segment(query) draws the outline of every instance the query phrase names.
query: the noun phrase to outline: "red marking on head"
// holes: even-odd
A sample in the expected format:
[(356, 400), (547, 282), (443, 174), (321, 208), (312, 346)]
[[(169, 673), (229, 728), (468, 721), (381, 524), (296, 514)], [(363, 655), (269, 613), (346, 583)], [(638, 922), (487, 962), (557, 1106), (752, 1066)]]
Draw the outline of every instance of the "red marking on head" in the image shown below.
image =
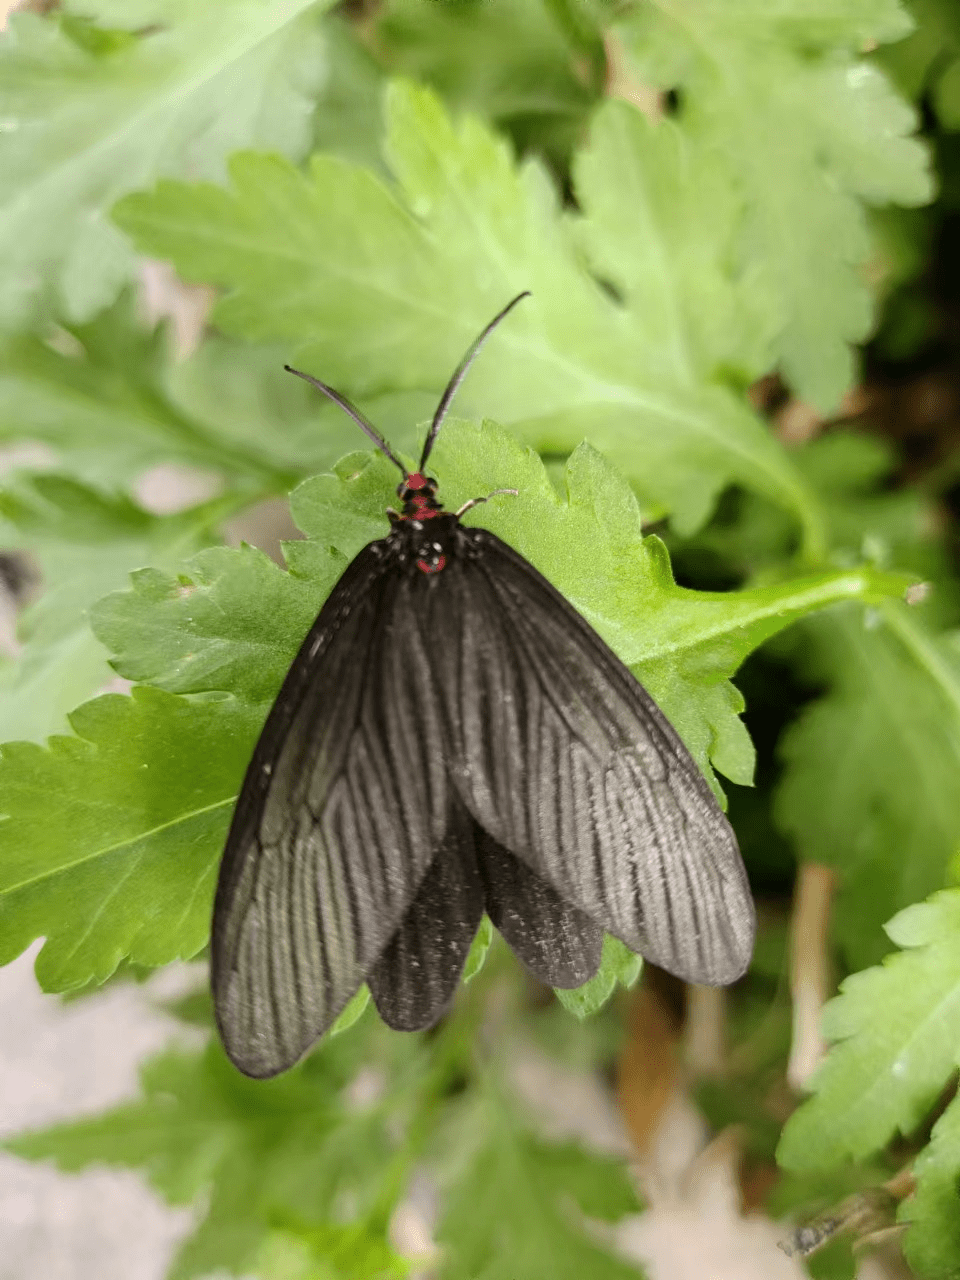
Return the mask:
[(417, 562), (417, 566), (424, 574), (435, 574), (440, 572), (446, 567), (446, 557), (441, 554), (436, 562), (430, 562), (420, 559)]
[(423, 474), (416, 472), (408, 475), (405, 482), (407, 490), (412, 492), (423, 489), (427, 487), (427, 479)]

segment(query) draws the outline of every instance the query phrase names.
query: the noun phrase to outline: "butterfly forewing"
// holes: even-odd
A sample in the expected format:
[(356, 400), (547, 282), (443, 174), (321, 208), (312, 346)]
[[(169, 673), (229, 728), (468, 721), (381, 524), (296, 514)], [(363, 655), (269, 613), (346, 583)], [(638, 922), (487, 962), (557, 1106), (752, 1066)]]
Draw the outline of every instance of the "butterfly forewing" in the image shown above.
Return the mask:
[(459, 661), (448, 663), (442, 685), (445, 729), (450, 736), (451, 776), (476, 820), (503, 847), (530, 865), (566, 902), (583, 911), (632, 948), (686, 981), (724, 985), (741, 975), (749, 963), (756, 926), (753, 904), (733, 832), (702, 775), (676, 733), (647, 693), (588, 624), (526, 560), (485, 530), (463, 529), (464, 551), (449, 585), (451, 614), (457, 619)]
[(293, 664), (269, 717), (246, 776), (225, 850), (214, 909), (212, 976), (217, 1022), (230, 1057), (247, 1075), (270, 1076), (292, 1065), (329, 1026), (356, 991), (409, 908), (446, 828), (449, 787), (439, 754), (422, 746), (439, 740), (440, 726), (436, 689), (413, 611), (409, 577), (393, 572), (388, 545), (373, 543), (356, 558), (332, 592)]

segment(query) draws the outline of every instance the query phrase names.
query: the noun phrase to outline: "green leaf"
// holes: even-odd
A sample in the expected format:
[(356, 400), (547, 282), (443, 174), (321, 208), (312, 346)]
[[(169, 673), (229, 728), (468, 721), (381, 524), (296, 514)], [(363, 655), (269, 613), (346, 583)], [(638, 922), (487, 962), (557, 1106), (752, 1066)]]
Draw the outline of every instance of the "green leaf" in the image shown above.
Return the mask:
[(831, 1241), (821, 1248), (811, 1257), (804, 1259), (804, 1264), (812, 1280), (856, 1280), (857, 1262), (852, 1250), (852, 1242), (842, 1237)]
[(261, 1280), (344, 1280), (391, 1280), (408, 1275), (414, 1264), (400, 1257), (381, 1233), (373, 1231), (364, 1223), (347, 1225), (333, 1224), (310, 1228), (301, 1226), (270, 1231), (259, 1248), (250, 1271)]
[[(255, 345), (234, 341), (212, 332), (190, 358), (169, 368), (164, 382), (174, 403), (209, 433), (211, 458), (207, 465), (229, 466), (235, 453), (238, 466), (244, 465), (253, 476), (267, 471), (266, 481), (279, 496), (285, 496), (296, 480), (327, 468), (357, 444), (357, 428), (345, 414), (283, 368), (290, 358), (290, 347), (281, 344)], [(167, 447), (178, 453), (175, 441)]]
[(950, 565), (935, 535), (935, 510), (929, 498), (920, 490), (897, 486), (895, 478), (900, 461), (890, 442), (874, 436), (843, 430), (830, 430), (797, 453), (798, 467), (820, 496), (827, 516), (832, 558), (836, 563), (855, 563), (864, 557), (881, 566), (896, 565), (938, 582), (937, 594), (942, 596)]
[(19, 617), (17, 635), (22, 647), (16, 659), (0, 665), (0, 723), (7, 738), (39, 740), (67, 728), (66, 713), (113, 679), (105, 651), (89, 628), (88, 610), (96, 600), (125, 583), (132, 567), (146, 563), (175, 564), (209, 539), (209, 531), (223, 510), (217, 502), (167, 518), (152, 516), (123, 496), (107, 496), (60, 475), (46, 473), (11, 483), (0, 494), (0, 534), (6, 546), (26, 548), (42, 572), (43, 592)]
[(329, 415), (327, 431), (317, 430), (317, 396), (281, 370), (285, 358), (280, 350), (243, 348), (216, 338), (208, 341), (183, 365), (172, 365), (167, 329), (145, 330), (136, 320), (130, 291), (88, 323), (62, 326), (49, 342), (25, 333), (0, 343), (0, 438), (38, 440), (51, 444), (78, 477), (113, 486), (127, 486), (147, 468), (158, 463), (181, 462), (220, 473), (253, 492), (284, 493), (297, 478), (332, 462), (348, 437), (340, 416)]
[(638, 1207), (621, 1165), (573, 1146), (558, 1147), (543, 1142), (519, 1126), (503, 1103), (488, 1096), (483, 1102), (477, 1125), (484, 1137), (471, 1159), (460, 1167), (445, 1197), (436, 1239), (444, 1250), (439, 1272), (440, 1280), (515, 1280), (519, 1277), (549, 1276), (553, 1280), (638, 1280), (639, 1272), (593, 1243), (581, 1220), (581, 1214), (613, 1220)]
[[(0, 323), (19, 319), (42, 299), (73, 318), (84, 319), (111, 300), (132, 269), (131, 249), (103, 214), (118, 197), (162, 173), (179, 172), (218, 177), (226, 155), (241, 146), (261, 145), (297, 156), (308, 144), (310, 98), (322, 78), (324, 62), (315, 0), (156, 0), (148, 22), (135, 37), (117, 39), (93, 25), (14, 13), (0, 45), (0, 114), (5, 122), (0, 141), (0, 235), (6, 248), (0, 275)], [(65, 6), (86, 18), (115, 20), (116, 6), (86, 1)]]
[[(391, 1124), (406, 1106), (399, 1068), (420, 1053), (418, 1037), (393, 1037), (372, 1019), (362, 1034), (334, 1038), (299, 1067), (272, 1082), (251, 1081), (237, 1073), (214, 1042), (202, 1055), (168, 1052), (148, 1061), (142, 1072), (142, 1098), (99, 1116), (8, 1140), (6, 1148), (27, 1159), (52, 1159), (66, 1172), (102, 1163), (143, 1170), (156, 1190), (173, 1204), (187, 1204), (202, 1195), (207, 1203), (194, 1232), (184, 1242), (170, 1272), (169, 1280), (189, 1280), (221, 1270), (240, 1275), (258, 1274), (264, 1256), (279, 1261), (270, 1237), (279, 1229), (289, 1233), (294, 1220), (303, 1221), (299, 1233), (320, 1258), (348, 1268), (318, 1272), (324, 1277), (378, 1275), (377, 1271), (349, 1270), (349, 1261), (371, 1261), (379, 1235), (380, 1259), (388, 1258), (383, 1198), (390, 1209), (397, 1194), (398, 1151)], [(343, 1092), (372, 1054), (387, 1078), (383, 1094), (373, 1105), (353, 1105)]]
[(479, 973), (485, 962), (491, 944), (493, 940), (493, 926), (488, 916), (484, 915), (470, 948), (463, 973), (463, 984), (468, 983)]
[(633, 986), (640, 974), (643, 962), (641, 958), (628, 950), (623, 943), (609, 935), (605, 935), (600, 968), (593, 978), (578, 988), (569, 990), (557, 989), (555, 993), (560, 1003), (571, 1013), (582, 1020), (593, 1014), (603, 1006), (619, 985), (629, 988)]
[[(803, 1170), (830, 1166), (879, 1151), (898, 1132), (908, 1135), (920, 1124), (960, 1061), (960, 890), (949, 890), (898, 914), (887, 927), (892, 940), (905, 949), (888, 957), (882, 966), (849, 976), (824, 1012), (824, 1032), (834, 1046), (812, 1080), (814, 1096), (800, 1107), (786, 1124), (777, 1155), (784, 1169)], [(936, 1184), (935, 1162), (928, 1167)]]
[(588, 110), (602, 94), (605, 59), (599, 31), (593, 26), (587, 6), (564, 6), (540, 0), (487, 0), (479, 4), (438, 4), (430, 0), (392, 0), (381, 9), (375, 29), (376, 47), (393, 71), (431, 85), (453, 108), (471, 110), (510, 132), (522, 148), (536, 149), (562, 165), (581, 133)]
[[(764, 1207), (772, 1217), (811, 1224), (822, 1223), (824, 1219), (837, 1218), (856, 1205), (863, 1206), (872, 1203), (890, 1210), (896, 1202), (882, 1188), (895, 1171), (895, 1166), (887, 1159), (875, 1159), (862, 1163), (846, 1162), (832, 1166), (795, 1172), (781, 1170), (780, 1176), (771, 1186), (764, 1200)], [(857, 1215), (851, 1215), (850, 1226), (857, 1221)]]
[[(459, 407), (466, 414), (486, 413), (512, 426), (540, 449), (569, 453), (585, 435), (622, 467), (652, 510), (669, 509), (684, 530), (702, 523), (722, 486), (735, 481), (766, 494), (802, 521), (812, 547), (820, 538), (820, 513), (783, 451), (722, 376), (706, 380), (704, 345), (755, 371), (766, 339), (764, 325), (745, 307), (741, 343), (727, 323), (735, 270), (717, 303), (713, 293), (727, 248), (725, 237), (715, 246), (712, 223), (686, 221), (686, 236), (674, 234), (668, 201), (654, 199), (643, 214), (650, 242), (625, 232), (616, 189), (627, 172), (635, 192), (649, 169), (651, 184), (669, 190), (684, 179), (686, 159), (668, 146), (652, 146), (632, 107), (612, 102), (600, 112), (580, 194), (585, 214), (575, 221), (563, 213), (545, 172), (533, 161), (518, 171), (502, 141), (470, 117), (456, 129), (430, 92), (395, 83), (388, 94), (388, 157), (397, 186), (328, 154), (314, 157), (306, 175), (278, 157), (246, 154), (233, 158), (230, 189), (170, 182), (120, 201), (114, 216), (145, 252), (173, 259), (182, 276), (228, 287), (214, 314), (222, 329), (246, 339), (298, 343), (297, 363), (365, 402), (372, 394), (438, 392), (474, 337), (511, 295), (527, 287), (533, 294), (499, 331), (460, 392)], [(580, 232), (612, 254), (624, 237), (631, 254), (629, 311), (587, 275), (576, 242)], [(652, 349), (649, 313), (666, 291), (683, 299), (665, 313)], [(684, 270), (672, 260), (691, 251), (710, 271)], [(413, 451), (413, 423), (391, 443)]]
[(363, 30), (349, 21), (349, 15), (334, 13), (325, 20), (324, 29), (329, 67), (328, 76), (314, 111), (312, 150), (333, 152), (356, 164), (377, 168), (382, 165), (380, 145), (383, 72), (363, 41)]
[(919, 100), (944, 69), (950, 65), (951, 56), (960, 53), (960, 16), (951, 0), (909, 0), (905, 6), (915, 25), (913, 30), (906, 38), (877, 50), (874, 57), (893, 79), (902, 92), (914, 100)]
[(836, 907), (836, 940), (852, 968), (877, 961), (885, 949), (880, 925), (895, 912), (943, 886), (950, 861), (960, 849), (960, 794), (956, 782), (960, 765), (960, 651), (956, 635), (938, 635), (923, 623), (918, 611), (890, 601), (866, 615), (855, 609), (839, 610), (805, 625), (804, 665), (821, 680), (829, 678), (830, 692), (807, 707), (785, 734), (779, 749), (785, 766), (776, 801), (776, 822), (794, 839), (800, 858), (836, 867), (843, 877)]
[(329, 1035), (335, 1036), (349, 1029), (357, 1022), (367, 1009), (370, 999), (370, 992), (366, 985), (363, 985), (350, 1000), (330, 1028)]
[(936, 90), (935, 99), (937, 114), (944, 129), (956, 131), (960, 129), (960, 56), (952, 61), (939, 79)]
[(929, 1142), (915, 1162), (913, 1171), (917, 1186), (915, 1193), (903, 1203), (898, 1216), (900, 1221), (910, 1223), (910, 1228), (904, 1240), (904, 1253), (915, 1273), (927, 1280), (956, 1280), (960, 1256), (960, 1113), (960, 1099), (955, 1097), (935, 1125)]
[[(251, 703), (266, 703), (273, 699), (304, 635), (308, 631), (324, 599), (346, 565), (342, 559), (313, 548), (310, 578), (294, 570), (285, 574), (266, 554), (246, 545), (238, 550), (219, 546), (199, 553), (179, 575), (148, 568), (131, 575), (133, 591), (111, 594), (95, 606), (92, 617), (96, 633), (116, 657), (113, 667), (128, 680), (143, 681), (180, 694), (223, 689)], [(294, 544), (287, 545), (292, 559), (304, 553)]]
[[(590, 144), (578, 155), (575, 166), (576, 188), (590, 215), (577, 228), (599, 276), (615, 285), (625, 299), (632, 332), (654, 364), (683, 385), (736, 373), (739, 383), (750, 383), (771, 367), (775, 359), (775, 340), (782, 325), (781, 308), (762, 274), (738, 263), (737, 243), (741, 236), (745, 205), (722, 154), (700, 142), (669, 119), (653, 124), (644, 115), (621, 104), (610, 104), (596, 116)], [(739, 438), (736, 429), (727, 425), (727, 449)], [(709, 235), (705, 233), (704, 209), (710, 209)]]
[(0, 964), (9, 962), (39, 936), (47, 938), (36, 965), (38, 979), (45, 990), (63, 990), (106, 979), (124, 957), (152, 967), (197, 954), (207, 940), (215, 875), (236, 793), (266, 708), (251, 708), (228, 696), (191, 701), (144, 687), (129, 697), (106, 695), (82, 706), (69, 717), (75, 736), (53, 737), (47, 749), (28, 743), (6, 744), (0, 755), (0, 786), (6, 818), (0, 825)]
[(795, 0), (759, 8), (748, 0), (657, 0), (650, 4), (633, 3), (615, 25), (641, 81), (680, 91), (679, 127), (699, 152), (716, 157), (714, 163), (727, 167), (743, 194), (747, 219), (738, 247), (747, 278), (758, 275), (767, 294), (780, 300), (779, 359), (799, 395), (825, 411), (833, 409), (853, 378), (850, 344), (865, 339), (871, 324), (871, 295), (862, 268), (872, 249), (863, 210), (865, 204), (921, 204), (933, 194), (924, 147), (908, 136), (918, 125), (914, 111), (895, 93), (877, 66), (857, 55), (867, 42), (893, 41), (910, 32), (911, 21), (897, 0), (855, 0), (828, 6), (817, 0)]

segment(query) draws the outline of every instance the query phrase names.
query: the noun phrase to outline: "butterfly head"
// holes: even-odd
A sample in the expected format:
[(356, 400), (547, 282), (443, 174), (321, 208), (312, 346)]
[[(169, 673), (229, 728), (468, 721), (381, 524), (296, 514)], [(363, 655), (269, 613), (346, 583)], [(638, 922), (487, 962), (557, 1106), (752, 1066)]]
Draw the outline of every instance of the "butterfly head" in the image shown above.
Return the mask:
[(426, 476), (419, 471), (407, 474), (398, 486), (397, 493), (403, 504), (403, 516), (419, 519), (428, 518), (442, 509), (436, 498), (438, 483), (433, 477)]

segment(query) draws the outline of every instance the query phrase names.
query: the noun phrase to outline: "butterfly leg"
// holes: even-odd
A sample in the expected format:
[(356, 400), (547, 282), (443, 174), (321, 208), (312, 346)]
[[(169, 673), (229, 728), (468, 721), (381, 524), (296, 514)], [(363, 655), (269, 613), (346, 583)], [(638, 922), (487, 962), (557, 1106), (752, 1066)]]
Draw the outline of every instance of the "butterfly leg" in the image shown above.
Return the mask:
[(489, 494), (483, 497), (478, 497), (471, 499), (464, 504), (454, 513), (457, 518), (461, 517), (465, 512), (477, 505), (485, 503), (495, 496), (506, 494), (513, 496), (519, 496), (519, 491), (511, 488), (502, 488), (493, 491)]

